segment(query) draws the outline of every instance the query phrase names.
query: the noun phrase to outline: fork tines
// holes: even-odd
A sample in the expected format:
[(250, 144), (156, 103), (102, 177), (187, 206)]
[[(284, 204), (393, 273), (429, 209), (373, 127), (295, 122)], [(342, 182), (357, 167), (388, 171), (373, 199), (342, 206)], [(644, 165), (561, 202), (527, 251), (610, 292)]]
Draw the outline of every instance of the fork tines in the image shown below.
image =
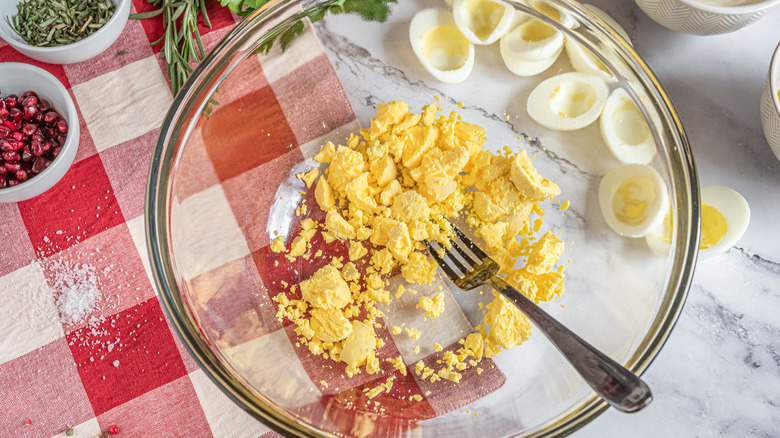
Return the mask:
[[(482, 264), (490, 259), (486, 253), (479, 248), (455, 226), (451, 224), (451, 229), (462, 245), (451, 238), (449, 240), (450, 248), (447, 248), (438, 241), (435, 248), (431, 240), (425, 242), (426, 246), (433, 257), (448, 277), (453, 281), (455, 281), (472, 272), (475, 267)], [(465, 245), (473, 254), (469, 254), (464, 248)], [(461, 272), (459, 273), (449, 265), (453, 265)], [(446, 254), (448, 256), (449, 264), (445, 259)], [(457, 255), (453, 253), (452, 249), (454, 249)]]

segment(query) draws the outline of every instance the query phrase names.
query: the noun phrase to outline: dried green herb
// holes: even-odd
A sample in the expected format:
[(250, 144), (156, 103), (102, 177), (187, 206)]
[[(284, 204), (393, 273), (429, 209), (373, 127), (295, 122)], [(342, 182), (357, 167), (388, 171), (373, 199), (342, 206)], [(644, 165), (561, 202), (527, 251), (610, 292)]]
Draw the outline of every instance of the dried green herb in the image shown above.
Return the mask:
[(59, 46), (74, 43), (89, 36), (101, 28), (113, 16), (116, 6), (111, 0), (26, 0), (17, 4), (17, 14), (12, 17), (6, 17), (7, 22), (29, 45), (46, 47)]

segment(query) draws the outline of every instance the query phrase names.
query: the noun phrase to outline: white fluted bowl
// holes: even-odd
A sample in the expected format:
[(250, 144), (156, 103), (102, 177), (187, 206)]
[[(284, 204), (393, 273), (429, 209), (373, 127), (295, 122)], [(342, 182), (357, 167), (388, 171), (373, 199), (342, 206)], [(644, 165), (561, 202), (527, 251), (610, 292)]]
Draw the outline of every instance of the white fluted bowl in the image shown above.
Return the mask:
[(755, 22), (761, 18), (774, 6), (780, 4), (780, 0), (765, 0), (750, 4), (738, 6), (713, 6), (694, 0), (636, 0), (637, 5), (651, 18), (662, 26), (674, 31), (703, 36), (729, 33), (740, 29)]

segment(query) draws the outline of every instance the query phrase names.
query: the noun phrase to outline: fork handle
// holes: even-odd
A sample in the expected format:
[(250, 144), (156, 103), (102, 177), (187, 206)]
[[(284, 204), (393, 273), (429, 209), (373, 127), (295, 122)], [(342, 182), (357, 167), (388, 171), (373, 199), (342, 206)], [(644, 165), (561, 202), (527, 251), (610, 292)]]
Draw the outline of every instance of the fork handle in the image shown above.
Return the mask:
[(639, 411), (652, 401), (651, 391), (644, 381), (575, 334), (501, 278), (494, 276), (486, 281), (513, 303), (528, 317), (553, 344), (599, 396), (620, 411), (630, 413)]

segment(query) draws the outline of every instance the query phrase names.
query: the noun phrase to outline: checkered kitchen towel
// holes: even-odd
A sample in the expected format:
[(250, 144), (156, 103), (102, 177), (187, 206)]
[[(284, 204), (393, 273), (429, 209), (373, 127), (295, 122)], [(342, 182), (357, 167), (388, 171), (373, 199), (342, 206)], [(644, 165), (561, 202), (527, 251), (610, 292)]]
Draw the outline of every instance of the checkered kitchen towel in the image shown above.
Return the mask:
[[(49, 65), (30, 60), (0, 41), (0, 61), (28, 62), (50, 71), (69, 89), (79, 111), (81, 138), (76, 161), (60, 183), (41, 196), (16, 204), (0, 204), (0, 292), (0, 437), (60, 437), (72, 426), (76, 437), (92, 437), (117, 424), (120, 436), (243, 437), (278, 436), (232, 404), (194, 363), (169, 325), (154, 292), (146, 254), (143, 221), (144, 190), (148, 166), (161, 121), (172, 99), (158, 47), (148, 46), (163, 32), (159, 20), (130, 21), (117, 42), (99, 57), (76, 65)], [(270, 229), (294, 235), (299, 223), (276, 224), (271, 205), (256, 204), (286, 187), (294, 194), (303, 187), (290, 170), (314, 154), (325, 139), (341, 142), (359, 126), (333, 68), (309, 26), (286, 56), (295, 59), (299, 68), (289, 74), (264, 56), (242, 63), (235, 77), (248, 78), (217, 97), (220, 105), (195, 131), (193, 152), (180, 164), (198, 178), (179, 182), (177, 214), (208, 217), (220, 226), (218, 232), (199, 221), (203, 238), (191, 243), (223, 255), (223, 259), (184, 262), (184, 274), (198, 302), (219, 310), (221, 321), (203, 321), (203, 329), (229, 357), (260, 388), (268, 381), (250, 365), (261, 355), (276, 354), (290, 358), (278, 369), (292, 379), (309, 382), (311, 389), (290, 408), (312, 416), (396, 375), (394, 389), (371, 400), (393, 406), (407, 418), (425, 419), (454, 410), (500, 387), (506, 378), (489, 360), (482, 361), (483, 374), (468, 369), (461, 384), (421, 381), (412, 370), (418, 359), (432, 367), (443, 354), (432, 349), (435, 342), (445, 346), (444, 351), (458, 349), (457, 341), (473, 330), (443, 282), (403, 296), (386, 307), (386, 327), (402, 324), (422, 330), (418, 341), (380, 329), (378, 334), (387, 343), (378, 353), (382, 358), (402, 356), (410, 371), (405, 378), (386, 361), (380, 374), (344, 378), (342, 370), (298, 345), (290, 321), (278, 322), (272, 297), (284, 290), (280, 282), (296, 283), (327, 262), (324, 258), (307, 265), (290, 262), (269, 250)], [(54, 290), (63, 271), (88, 265), (102, 298), (86, 322), (65, 325), (57, 309)], [(207, 47), (213, 46), (235, 23), (237, 18), (210, 1), (212, 29), (201, 27)], [(414, 308), (419, 296), (436, 294), (440, 285), (446, 293), (446, 313), (428, 321)], [(247, 124), (264, 133), (263, 146), (247, 156), (245, 145), (258, 143), (257, 135), (236, 128), (231, 136), (223, 136), (219, 128), (228, 117), (233, 125)], [(236, 287), (216, 291), (210, 285), (227, 275)], [(219, 334), (218, 325), (245, 328), (230, 335)], [(150, 10), (145, 0), (133, 0), (133, 12)], [(336, 427), (349, 433), (351, 419), (341, 416)], [(255, 187), (262, 193), (249, 199), (243, 187)], [(324, 248), (331, 253), (347, 252), (336, 243)], [(421, 403), (404, 400), (413, 393), (423, 396)], [(318, 219), (318, 209), (310, 208), (310, 216)], [(234, 160), (238, 149), (243, 160)]]

